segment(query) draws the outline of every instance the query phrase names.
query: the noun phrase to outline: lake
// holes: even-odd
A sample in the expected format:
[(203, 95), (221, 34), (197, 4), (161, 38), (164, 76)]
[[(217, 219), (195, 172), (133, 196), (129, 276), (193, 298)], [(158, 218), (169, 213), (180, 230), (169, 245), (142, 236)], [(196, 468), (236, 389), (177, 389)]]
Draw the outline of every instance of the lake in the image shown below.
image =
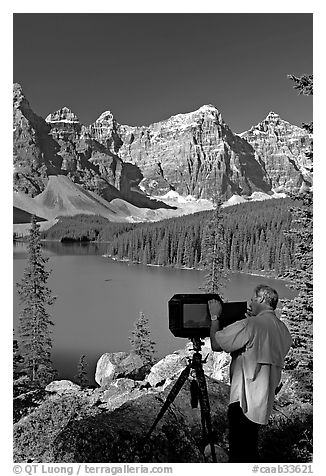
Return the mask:
[[(48, 283), (57, 299), (49, 309), (54, 324), (53, 333), (53, 362), (59, 373), (59, 378), (73, 379), (77, 371), (77, 364), (81, 355), (85, 353), (88, 364), (89, 380), (93, 384), (96, 362), (104, 352), (130, 351), (128, 338), (133, 328), (133, 324), (142, 310), (149, 320), (152, 338), (156, 343), (157, 356), (161, 357), (183, 347), (188, 340), (174, 337), (168, 329), (167, 301), (176, 293), (199, 293), (202, 285), (205, 273), (201, 271), (166, 268), (153, 266), (135, 265), (124, 262), (118, 262), (103, 256), (107, 249), (107, 244), (64, 244), (56, 242), (45, 242), (43, 246), (45, 255), (49, 257), (48, 268), (52, 270)], [(281, 298), (291, 298), (295, 296), (295, 292), (287, 287), (283, 281), (265, 278), (239, 273), (233, 273), (224, 295), (230, 300), (249, 300), (254, 287), (260, 283), (269, 284), (277, 290)], [(26, 263), (26, 243), (14, 243), (13, 264), (14, 290), (13, 296), (14, 328), (17, 327), (20, 306), (15, 284), (21, 281)]]

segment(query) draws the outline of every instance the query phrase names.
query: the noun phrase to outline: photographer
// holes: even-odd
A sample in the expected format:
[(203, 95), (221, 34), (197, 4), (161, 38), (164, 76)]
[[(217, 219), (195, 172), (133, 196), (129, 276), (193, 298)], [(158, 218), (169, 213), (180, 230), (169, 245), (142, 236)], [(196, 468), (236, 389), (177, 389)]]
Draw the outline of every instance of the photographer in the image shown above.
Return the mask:
[(228, 411), (229, 427), (229, 462), (258, 462), (258, 431), (261, 425), (266, 425), (271, 413), (276, 391), (281, 379), (281, 373), (284, 363), (284, 359), (291, 346), (292, 340), (289, 332), (285, 324), (277, 318), (275, 311), (278, 300), (278, 293), (269, 286), (260, 285), (255, 288), (246, 318), (231, 324), (222, 329), (219, 321), (222, 311), (222, 304), (216, 300), (208, 301), (211, 319), (210, 336), (212, 350), (230, 352), (232, 359), (230, 369), (230, 379), (231, 383), (230, 402)]

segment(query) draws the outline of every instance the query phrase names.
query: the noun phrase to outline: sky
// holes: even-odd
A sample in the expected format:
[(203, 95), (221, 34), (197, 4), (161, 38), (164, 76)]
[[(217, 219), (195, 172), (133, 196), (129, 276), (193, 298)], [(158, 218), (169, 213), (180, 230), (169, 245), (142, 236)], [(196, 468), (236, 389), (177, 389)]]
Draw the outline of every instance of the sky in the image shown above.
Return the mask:
[(298, 95), (287, 75), (313, 74), (313, 15), (309, 13), (180, 13), (122, 13), (43, 13), (14, 13), (13, 18), (13, 81), (21, 84), (34, 112), (44, 117), (63, 106), (70, 107), (84, 125), (95, 121), (103, 111), (110, 110), (120, 124), (146, 125), (166, 119), (175, 114), (190, 112), (205, 104), (213, 104), (219, 109), (224, 120), (234, 132), (241, 132), (263, 120), (271, 110), (277, 113), (284, 119), (296, 125), (312, 121), (312, 98)]

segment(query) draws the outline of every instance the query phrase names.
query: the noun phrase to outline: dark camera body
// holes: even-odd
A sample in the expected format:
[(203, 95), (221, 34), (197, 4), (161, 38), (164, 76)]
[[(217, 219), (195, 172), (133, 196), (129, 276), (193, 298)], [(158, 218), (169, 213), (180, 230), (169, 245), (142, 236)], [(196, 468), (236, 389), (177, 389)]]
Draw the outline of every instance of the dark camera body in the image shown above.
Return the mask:
[(222, 328), (238, 320), (244, 319), (247, 308), (247, 302), (229, 302), (223, 303), (218, 294), (176, 294), (168, 301), (169, 319), (169, 328), (173, 335), (177, 337), (193, 338), (194, 337), (208, 337), (210, 334), (210, 326), (211, 320), (208, 305), (208, 301), (214, 299), (222, 302), (222, 313), (220, 319)]

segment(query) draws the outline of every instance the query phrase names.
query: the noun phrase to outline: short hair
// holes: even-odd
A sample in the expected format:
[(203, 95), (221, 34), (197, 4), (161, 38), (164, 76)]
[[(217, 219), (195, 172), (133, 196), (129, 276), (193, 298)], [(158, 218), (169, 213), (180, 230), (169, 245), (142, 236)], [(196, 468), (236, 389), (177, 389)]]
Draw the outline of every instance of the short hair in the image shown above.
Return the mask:
[(263, 297), (266, 304), (271, 305), (272, 309), (276, 309), (279, 297), (277, 291), (269, 286), (260, 284), (254, 290), (255, 296), (258, 297)]

